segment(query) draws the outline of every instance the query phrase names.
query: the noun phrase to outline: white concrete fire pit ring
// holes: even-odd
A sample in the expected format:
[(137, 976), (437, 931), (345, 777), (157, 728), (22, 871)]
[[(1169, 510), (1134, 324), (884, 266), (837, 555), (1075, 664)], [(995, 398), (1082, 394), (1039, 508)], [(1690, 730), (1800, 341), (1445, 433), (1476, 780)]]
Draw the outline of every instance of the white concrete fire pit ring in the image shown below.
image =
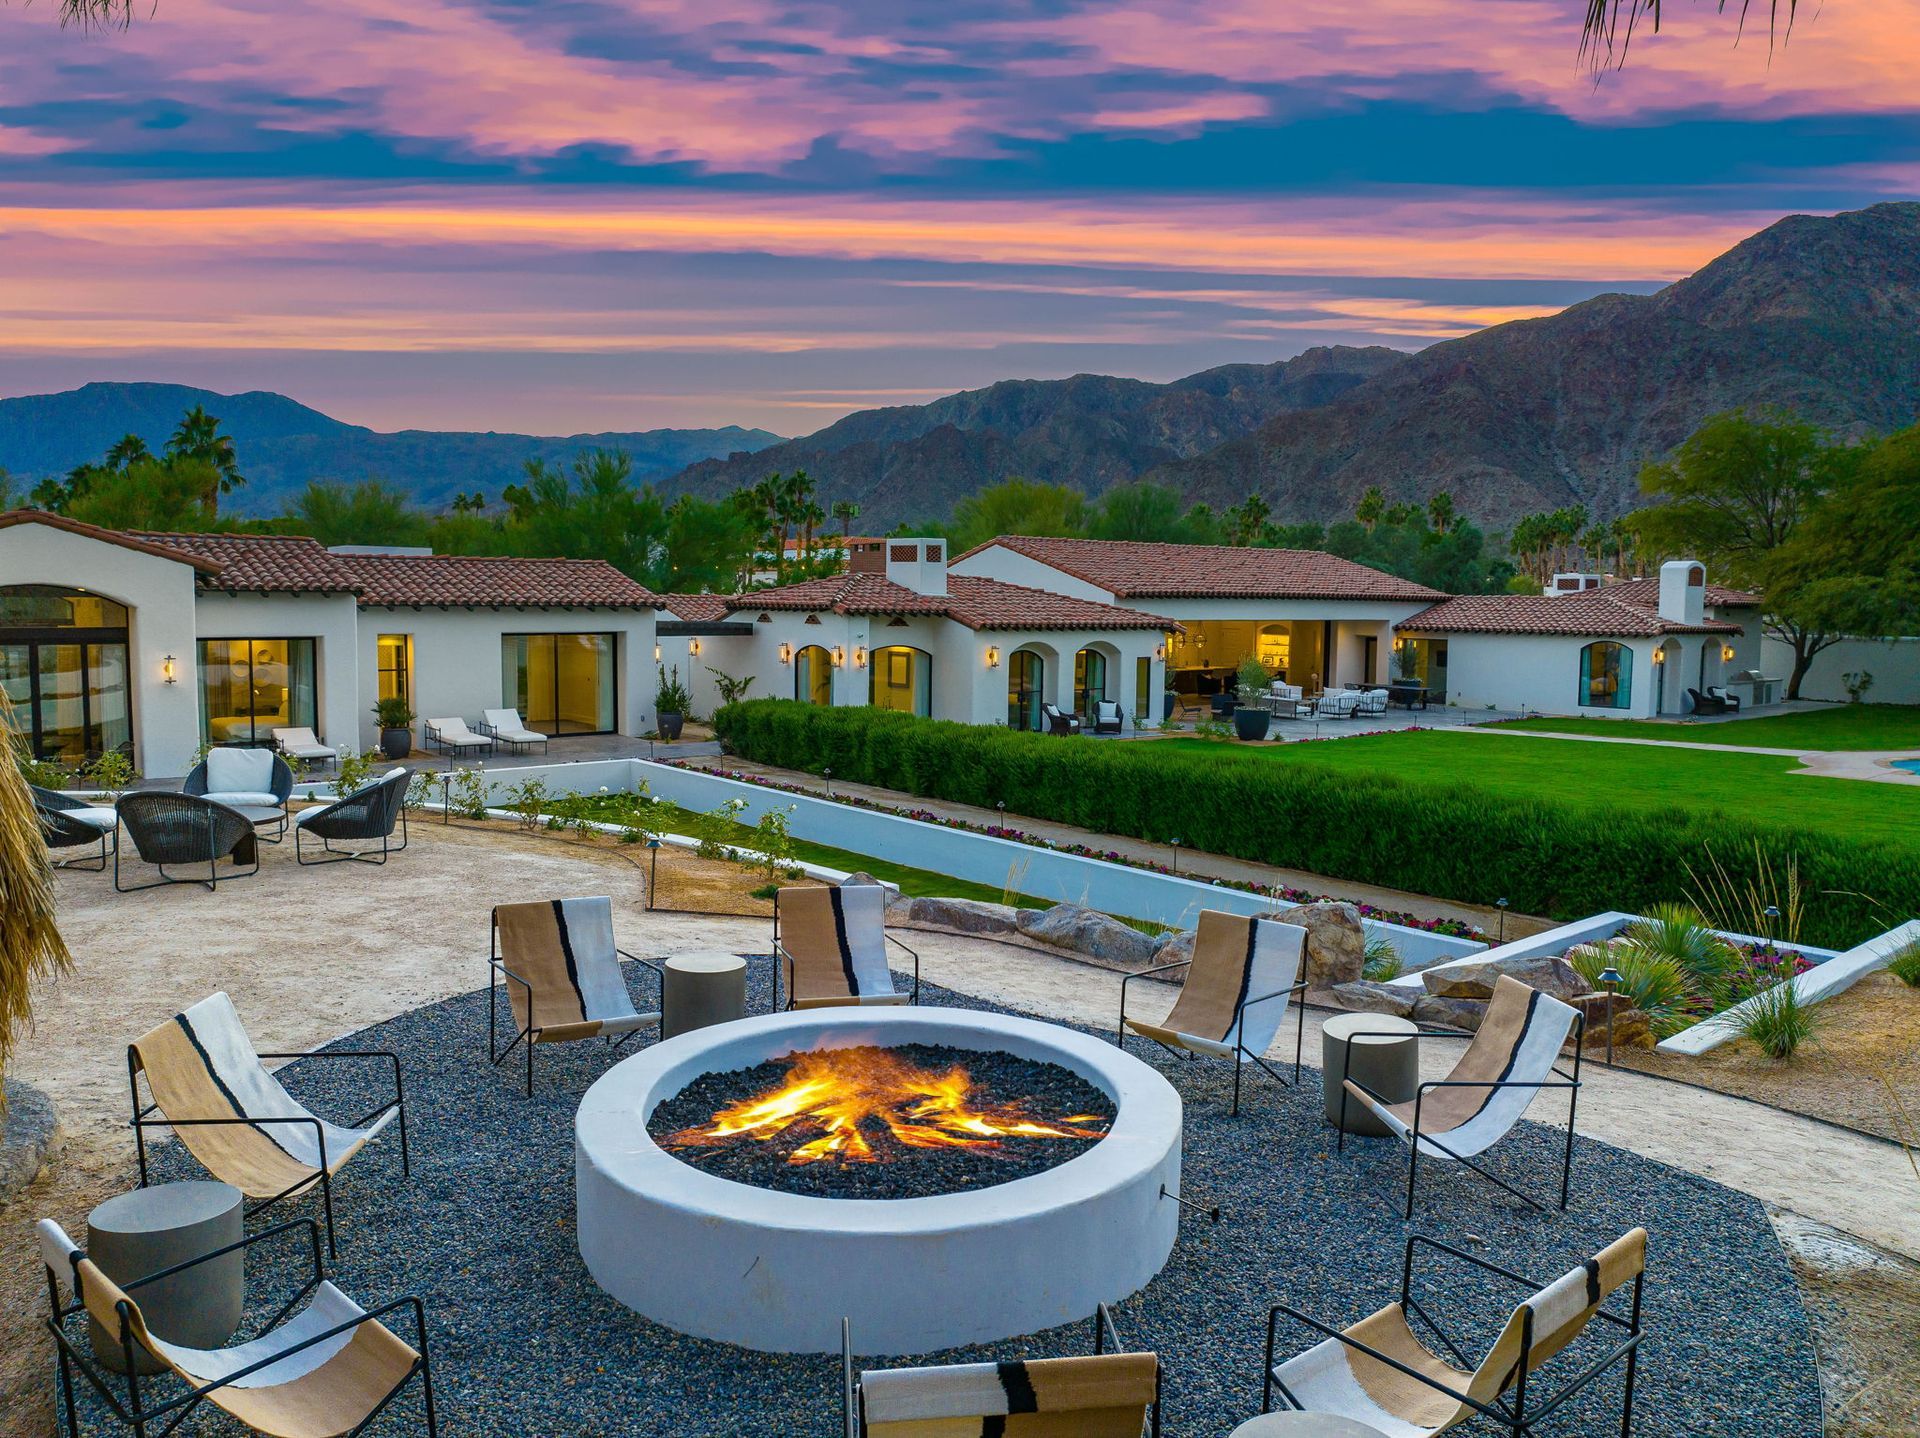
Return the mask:
[[(1110, 1043), (1059, 1026), (1006, 1015), (932, 1007), (881, 1010), (837, 1008), (746, 1018), (667, 1039), (618, 1064), (588, 1090), (575, 1117), (578, 1246), (591, 1276), (617, 1302), (676, 1331), (767, 1352), (838, 1353), (843, 1315), (862, 1354), (912, 1354), (1018, 1336), (1089, 1317), (1100, 1302), (1115, 1303), (1144, 1287), (1163, 1268), (1177, 1235), (1180, 1193), (1182, 1104), (1159, 1072)], [(654, 1108), (705, 1074), (751, 1067), (795, 1050), (912, 1043), (1003, 1053), (1064, 1066), (1108, 1095), (1117, 1111), (1106, 1138), (1052, 1169), (988, 1188), (941, 1196), (888, 1200), (819, 1198), (748, 1186), (699, 1170), (656, 1146), (645, 1127)]]

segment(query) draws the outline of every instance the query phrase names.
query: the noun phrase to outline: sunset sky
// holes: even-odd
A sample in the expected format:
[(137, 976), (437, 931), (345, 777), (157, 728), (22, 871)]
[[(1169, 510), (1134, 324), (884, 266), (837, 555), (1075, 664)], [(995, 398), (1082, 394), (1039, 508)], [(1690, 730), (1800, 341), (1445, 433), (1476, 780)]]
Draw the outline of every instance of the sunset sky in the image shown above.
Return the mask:
[(1709, 2), (1669, 7), (1666, 33), (1636, 38), (1629, 68), (1595, 83), (1576, 61), (1580, 0), (1356, 0), (1334, 7), (1259, 0), (842, 0), (326, 0), (139, 0), (130, 30), (62, 30), (52, 0), (0, 9), (0, 395), (55, 390), (93, 379), (165, 379), (225, 390), (273, 388), (361, 424), (546, 431), (738, 423), (803, 434), (856, 407), (917, 401), (998, 378), (1096, 371), (1165, 379), (1218, 363), (1278, 359), (1323, 342), (1419, 345), (1612, 289), (1652, 290), (1778, 217), (1920, 195), (1920, 51), (1913, 0), (1828, 0), (1770, 57), (1763, 27), (1740, 44)]

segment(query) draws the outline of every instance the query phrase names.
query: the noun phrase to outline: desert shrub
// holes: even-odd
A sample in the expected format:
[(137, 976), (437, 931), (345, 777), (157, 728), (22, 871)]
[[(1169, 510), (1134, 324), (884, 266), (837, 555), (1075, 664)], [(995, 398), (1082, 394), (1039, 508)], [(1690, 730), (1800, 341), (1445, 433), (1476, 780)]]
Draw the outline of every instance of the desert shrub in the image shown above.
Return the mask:
[(1194, 849), (1473, 903), (1505, 894), (1519, 911), (1570, 919), (1615, 908), (1643, 912), (1671, 899), (1690, 867), (1708, 853), (1743, 889), (1772, 885), (1774, 875), (1791, 875), (1808, 940), (1841, 948), (1878, 933), (1875, 908), (1920, 913), (1920, 867), (1911, 848), (1886, 841), (1801, 832), (1714, 810), (1611, 808), (1584, 793), (1514, 798), (1462, 784), (1445, 786), (1211, 753), (1169, 753), (1161, 745), (1066, 743), (1045, 736), (927, 719), (871, 708), (827, 707), (764, 698), (728, 706), (716, 717), (716, 731), (731, 752), (772, 765), (801, 770), (986, 808), (1002, 800), (1020, 813), (1161, 843), (1175, 837)]
[(1387, 983), (1402, 973), (1402, 963), (1396, 947), (1391, 940), (1379, 935), (1369, 933), (1365, 941), (1362, 978), (1366, 980)]
[(1621, 976), (1614, 990), (1648, 1015), (1652, 1032), (1663, 1039), (1695, 1023), (1704, 1001), (1690, 973), (1676, 960), (1644, 951), (1618, 940), (1608, 942), (1577, 946), (1566, 954), (1567, 961), (1596, 991), (1604, 988), (1599, 976), (1610, 964)]
[(1741, 1036), (1752, 1040), (1768, 1055), (1778, 1060), (1789, 1060), (1802, 1044), (1816, 1035), (1821, 1017), (1816, 1007), (1801, 1001), (1796, 985), (1786, 981), (1755, 995), (1732, 1020)]
[(1920, 988), (1920, 939), (1910, 940), (1895, 952), (1887, 967), (1889, 973), (1910, 987)]
[(1718, 1005), (1727, 992), (1728, 979), (1740, 961), (1739, 951), (1711, 928), (1700, 912), (1683, 904), (1665, 903), (1653, 905), (1646, 916), (1626, 926), (1615, 945), (1616, 957), (1623, 947), (1650, 958), (1670, 961), (1686, 973), (1691, 987), (1703, 998)]
[(115, 749), (105, 752), (84, 769), (85, 778), (98, 789), (116, 800), (142, 778), (128, 754), (121, 750)]

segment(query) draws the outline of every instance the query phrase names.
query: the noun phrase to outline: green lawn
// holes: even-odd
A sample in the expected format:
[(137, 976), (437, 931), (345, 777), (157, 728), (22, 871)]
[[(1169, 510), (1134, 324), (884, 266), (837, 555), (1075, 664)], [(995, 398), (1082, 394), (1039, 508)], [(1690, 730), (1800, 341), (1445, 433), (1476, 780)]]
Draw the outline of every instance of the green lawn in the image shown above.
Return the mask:
[(1695, 743), (1826, 751), (1920, 749), (1920, 706), (1850, 704), (1809, 711), (1711, 723), (1570, 718), (1543, 718), (1503, 723), (1497, 727), (1524, 731), (1654, 739)]
[(1565, 804), (1652, 809), (1673, 805), (1721, 810), (1756, 822), (1841, 836), (1886, 838), (1920, 851), (1920, 789), (1866, 781), (1797, 775), (1798, 761), (1789, 757), (1577, 743), (1534, 744), (1469, 733), (1428, 730), (1259, 747), (1196, 739), (1158, 740), (1154, 747), (1218, 754), (1223, 763), (1288, 763), (1317, 765), (1342, 772), (1394, 775), (1413, 783), (1449, 788), (1473, 786), (1504, 795), (1548, 799)]

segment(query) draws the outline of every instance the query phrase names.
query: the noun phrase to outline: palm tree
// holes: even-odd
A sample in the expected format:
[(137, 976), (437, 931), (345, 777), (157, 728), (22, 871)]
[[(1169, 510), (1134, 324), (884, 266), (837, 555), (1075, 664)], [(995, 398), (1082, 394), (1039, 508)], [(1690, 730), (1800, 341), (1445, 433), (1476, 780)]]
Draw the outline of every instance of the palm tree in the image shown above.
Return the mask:
[(239, 472), (234, 444), (230, 437), (219, 433), (219, 420), (205, 411), (204, 406), (197, 404), (185, 414), (168, 441), (166, 459), (200, 460), (211, 466), (214, 478), (203, 498), (209, 520), (217, 517), (219, 494), (231, 492), (246, 482)]
[(44, 836), (18, 758), (24, 742), (13, 724), (11, 705), (4, 691), (0, 689), (0, 874), (6, 877), (0, 884), (0, 1076), (12, 1052), (15, 1039), (30, 1021), (29, 998), (31, 987), (40, 979), (67, 971), (73, 960), (56, 925), (53, 874)]
[[(1635, 30), (1645, 17), (1654, 33), (1658, 34), (1663, 16), (1663, 0), (1586, 0), (1586, 13), (1579, 53), (1595, 71), (1624, 66)], [(1797, 13), (1797, 0), (1767, 0), (1769, 47), (1790, 36)], [(1739, 0), (1738, 13), (1741, 32), (1754, 0)], [(1723, 12), (1729, 8), (1729, 0), (1718, 0), (1717, 8)], [(1781, 24), (1784, 9), (1784, 32)]]
[(1427, 508), (1428, 521), (1434, 530), (1443, 534), (1450, 533), (1458, 522), (1458, 516), (1454, 499), (1450, 492), (1440, 491), (1430, 496)]
[(861, 515), (861, 507), (857, 502), (843, 499), (832, 502), (831, 516), (840, 523), (842, 529), (843, 549), (850, 549), (851, 524)]
[(1363, 525), (1368, 533), (1372, 533), (1375, 526), (1385, 515), (1386, 504), (1382, 490), (1377, 486), (1370, 486), (1363, 494), (1355, 509), (1355, 519)]

